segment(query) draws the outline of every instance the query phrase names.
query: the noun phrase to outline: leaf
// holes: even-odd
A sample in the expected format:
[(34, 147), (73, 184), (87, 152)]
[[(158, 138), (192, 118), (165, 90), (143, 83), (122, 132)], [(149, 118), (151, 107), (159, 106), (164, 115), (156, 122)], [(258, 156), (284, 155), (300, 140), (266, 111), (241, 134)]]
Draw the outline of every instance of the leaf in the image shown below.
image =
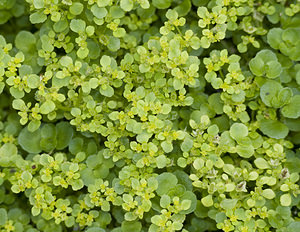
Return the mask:
[(163, 208), (167, 208), (171, 203), (171, 199), (167, 194), (166, 196), (165, 194), (161, 196), (160, 202), (160, 206)]
[(54, 111), (54, 110), (56, 106), (54, 102), (50, 100), (48, 100), (44, 102), (40, 107), (40, 112), (43, 114), (48, 114), (53, 111)]
[(152, 0), (152, 2), (153, 6), (159, 9), (165, 9), (170, 7), (171, 6), (172, 0)]
[(189, 0), (183, 0), (179, 5), (174, 8), (174, 10), (176, 10), (178, 14), (179, 18), (180, 17), (187, 15), (191, 9), (191, 1)]
[(84, 7), (82, 3), (78, 2), (73, 2), (69, 9), (70, 13), (72, 13), (74, 15), (80, 15), (83, 10)]
[(191, 138), (187, 137), (188, 138), (185, 138), (181, 145), (181, 149), (183, 152), (187, 152), (191, 150), (193, 146), (193, 140)]
[(17, 35), (15, 39), (15, 44), (18, 49), (22, 51), (27, 52), (35, 48), (36, 41), (36, 37), (30, 32), (26, 31), (20, 31)]
[(201, 203), (206, 207), (210, 207), (214, 204), (213, 203), (212, 195), (208, 195), (206, 196), (201, 199)]
[(90, 227), (85, 231), (88, 232), (105, 232), (105, 230), (103, 228), (99, 227)]
[(119, 6), (111, 6), (109, 10), (109, 12), (111, 16), (111, 17), (115, 19), (124, 17), (125, 13)]
[(230, 210), (234, 208), (236, 205), (236, 203), (239, 201), (236, 199), (223, 199), (220, 204), (221, 207), (226, 210)]
[(262, 196), (266, 198), (267, 199), (271, 199), (275, 198), (275, 194), (273, 190), (271, 189), (264, 189), (262, 193)]
[(156, 191), (159, 196), (161, 196), (168, 193), (171, 189), (175, 187), (178, 182), (178, 181), (175, 175), (171, 173), (165, 172), (156, 177), (156, 178), (158, 182), (158, 189), (157, 187)]
[(280, 204), (283, 206), (290, 206), (291, 204), (292, 198), (291, 200), (291, 195), (288, 193), (281, 195), (280, 200)]
[(91, 10), (94, 16), (100, 19), (105, 17), (107, 15), (108, 11), (107, 12), (106, 8), (102, 7), (98, 7), (97, 4), (94, 4), (91, 8)]
[(56, 141), (57, 139), (56, 149), (61, 150), (67, 147), (72, 138), (73, 134), (73, 129), (71, 125), (69, 123), (65, 122), (58, 122), (60, 123), (56, 124)]
[(272, 80), (269, 80), (265, 82), (260, 89), (260, 96), (262, 100), (267, 106), (272, 107), (272, 102), (274, 98), (277, 98), (277, 96), (280, 90), (283, 88), (281, 84), (276, 81)]
[(70, 29), (75, 32), (77, 33), (81, 33), (85, 31), (86, 24), (85, 21), (84, 21), (81, 19), (72, 19), (70, 25)]
[(287, 227), (287, 232), (293, 232), (300, 231), (300, 221), (294, 221), (290, 223)]
[(263, 119), (259, 121), (260, 129), (264, 134), (272, 138), (278, 139), (282, 139), (286, 137), (287, 136), (289, 131), (287, 126), (282, 123), (281, 122), (269, 119)]
[(281, 74), (282, 70), (281, 64), (277, 61), (270, 61), (266, 64), (265, 68), (266, 72), (266, 76), (269, 78), (273, 79), (277, 77)]
[(263, 158), (258, 158), (254, 160), (254, 162), (257, 168), (262, 169), (266, 169), (270, 168), (270, 166), (267, 161)]
[(249, 67), (252, 73), (256, 75), (257, 76), (263, 76), (264, 72), (264, 61), (260, 58), (253, 58), (249, 63)]
[(248, 134), (248, 127), (245, 125), (241, 123), (234, 123), (230, 128), (230, 136), (236, 140), (240, 140), (239, 139), (247, 136)]
[(288, 118), (292, 118), (296, 119), (296, 118), (300, 117), (300, 95), (296, 95), (292, 97), (290, 103), (283, 107), (281, 111), (283, 116), (284, 116)]
[(45, 22), (47, 20), (47, 16), (41, 11), (37, 11), (39, 12), (36, 12), (32, 14), (31, 14), (29, 18), (31, 23), (33, 24), (37, 24)]
[(238, 155), (244, 158), (250, 158), (254, 153), (254, 147), (251, 145), (237, 145), (237, 147), (236, 147)]
[(174, 59), (179, 57), (181, 53), (180, 44), (179, 40), (175, 39), (172, 39), (169, 44), (170, 46), (169, 54), (168, 55), (169, 59)]
[(4, 208), (0, 208), (0, 226), (4, 226), (6, 222), (8, 219), (6, 210)]
[(195, 211), (196, 210), (197, 202), (197, 198), (195, 194), (191, 191), (185, 191), (183, 195), (180, 198), (180, 199), (183, 203), (183, 201), (188, 201), (189, 207), (185, 209), (180, 212), (182, 214), (189, 214)]
[(68, 69), (68, 67), (73, 65), (73, 61), (71, 57), (67, 56), (63, 56), (63, 58), (62, 56), (59, 62), (63, 67), (67, 67)]
[(164, 151), (164, 152), (169, 153), (173, 150), (173, 146), (171, 142), (163, 141), (161, 144), (161, 146)]
[(70, 141), (69, 146), (69, 150), (72, 154), (76, 154), (83, 150), (83, 144), (84, 142), (82, 138), (77, 137), (75, 138), (74, 138)]
[(142, 225), (140, 221), (123, 221), (121, 225), (121, 228), (122, 232), (140, 232), (142, 228)]
[(33, 0), (33, 4), (36, 9), (40, 9), (44, 7), (44, 1), (42, 0)]
[(22, 148), (26, 151), (30, 153), (40, 153), (42, 150), (40, 146), (40, 137), (41, 139), (40, 129), (37, 130), (33, 132), (28, 131), (27, 127), (26, 127), (22, 129), (18, 137), (18, 142)]
[(279, 46), (282, 41), (281, 37), (282, 33), (283, 30), (280, 28), (271, 28), (273, 29), (269, 30), (267, 37), (267, 40), (271, 47), (275, 49), (279, 49)]
[(112, 36), (109, 36), (108, 43), (107, 48), (108, 46), (108, 49), (114, 52), (115, 52), (120, 49), (120, 39)]
[(108, 97), (112, 97), (114, 94), (114, 90), (111, 86), (107, 86), (104, 90), (102, 86), (100, 89), (100, 93), (104, 96)]
[(38, 76), (34, 74), (30, 74), (27, 79), (28, 88), (29, 87), (32, 89), (38, 88), (40, 83), (40, 79), (39, 76)]
[(121, 8), (125, 11), (131, 11), (133, 7), (133, 0), (121, 0), (120, 3)]
[(19, 110), (26, 109), (26, 105), (24, 101), (21, 99), (16, 99), (14, 100), (13, 100), (12, 104), (13, 108)]

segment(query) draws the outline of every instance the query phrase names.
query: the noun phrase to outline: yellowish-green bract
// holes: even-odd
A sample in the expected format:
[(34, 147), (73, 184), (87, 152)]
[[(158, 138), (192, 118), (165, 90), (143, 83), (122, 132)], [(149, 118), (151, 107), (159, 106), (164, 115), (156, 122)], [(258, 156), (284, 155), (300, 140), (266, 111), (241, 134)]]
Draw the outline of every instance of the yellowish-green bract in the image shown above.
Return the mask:
[(208, 231), (261, 232), (265, 231), (294, 232), (300, 231), (300, 199), (299, 194), (300, 150), (300, 1), (278, 0), (19, 0), (0, 0), (0, 232), (61, 232), (76, 231), (99, 232), (195, 232)]

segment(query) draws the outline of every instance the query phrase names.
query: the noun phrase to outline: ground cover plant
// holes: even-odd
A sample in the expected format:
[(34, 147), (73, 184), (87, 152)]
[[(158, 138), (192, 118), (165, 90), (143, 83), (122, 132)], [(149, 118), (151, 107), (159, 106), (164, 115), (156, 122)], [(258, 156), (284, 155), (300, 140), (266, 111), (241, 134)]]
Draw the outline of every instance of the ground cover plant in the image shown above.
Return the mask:
[(99, 232), (174, 232), (230, 231), (245, 232), (263, 231), (294, 232), (300, 231), (300, 197), (299, 182), (300, 160), (300, 1), (278, 0), (9, 0), (0, 0), (0, 231), (7, 232), (53, 232), (76, 231)]

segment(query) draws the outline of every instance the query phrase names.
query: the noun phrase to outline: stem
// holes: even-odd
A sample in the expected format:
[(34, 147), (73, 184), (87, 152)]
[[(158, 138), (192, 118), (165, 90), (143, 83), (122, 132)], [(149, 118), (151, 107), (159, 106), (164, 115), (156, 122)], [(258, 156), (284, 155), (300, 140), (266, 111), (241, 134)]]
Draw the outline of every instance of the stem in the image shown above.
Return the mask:
[(175, 26), (176, 30), (177, 30), (181, 37), (183, 37), (182, 33), (178, 27), (179, 26)]
[(222, 78), (225, 79), (224, 75), (221, 69), (220, 68), (219, 72)]

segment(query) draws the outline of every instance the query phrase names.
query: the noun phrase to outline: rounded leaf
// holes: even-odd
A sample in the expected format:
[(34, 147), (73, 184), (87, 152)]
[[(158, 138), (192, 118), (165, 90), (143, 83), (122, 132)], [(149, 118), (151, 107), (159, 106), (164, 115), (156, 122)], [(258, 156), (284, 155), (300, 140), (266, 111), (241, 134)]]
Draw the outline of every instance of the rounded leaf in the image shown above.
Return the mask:
[(37, 130), (33, 132), (28, 131), (27, 127), (23, 128), (25, 129), (22, 129), (18, 137), (18, 142), (22, 148), (26, 151), (30, 153), (39, 153), (41, 152), (40, 141), (41, 138), (40, 129)]
[(168, 193), (171, 189), (175, 187), (178, 181), (175, 175), (171, 173), (165, 172), (156, 177), (156, 178), (158, 182), (158, 189), (157, 187), (156, 191), (159, 196), (161, 196)]

